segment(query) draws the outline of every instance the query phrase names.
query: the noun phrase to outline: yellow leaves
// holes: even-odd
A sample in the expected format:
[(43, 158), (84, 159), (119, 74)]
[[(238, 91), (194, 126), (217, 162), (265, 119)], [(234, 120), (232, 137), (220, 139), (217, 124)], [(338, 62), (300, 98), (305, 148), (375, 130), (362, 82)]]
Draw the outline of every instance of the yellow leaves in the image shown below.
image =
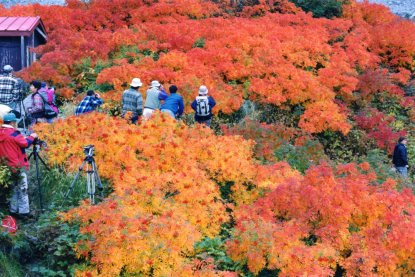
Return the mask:
[[(128, 124), (127, 120), (111, 117), (97, 113), (86, 114), (78, 117), (70, 117), (55, 124), (47, 125), (36, 125), (36, 131), (49, 143), (48, 162), (54, 164), (65, 165), (68, 170), (75, 171), (84, 158), (82, 147), (89, 144), (95, 144), (95, 158), (101, 176), (112, 183), (115, 192), (107, 199), (94, 207), (84, 204), (65, 215), (65, 219), (82, 222), (81, 232), (92, 235), (93, 239), (84, 244), (88, 252), (92, 253), (92, 262), (108, 276), (116, 276), (123, 268), (128, 271), (147, 275), (150, 271), (157, 276), (183, 271), (188, 263), (187, 256), (191, 254), (194, 243), (204, 236), (212, 237), (218, 234), (221, 224), (229, 220), (225, 203), (220, 200), (219, 188), (216, 182), (234, 182), (239, 184), (256, 181), (256, 167), (252, 158), (253, 141), (246, 141), (239, 137), (215, 136), (212, 130), (199, 125), (188, 127), (156, 111), (151, 120), (145, 121), (138, 126)], [(79, 249), (80, 253), (85, 253), (85, 249)], [(110, 261), (107, 256), (115, 256)]]

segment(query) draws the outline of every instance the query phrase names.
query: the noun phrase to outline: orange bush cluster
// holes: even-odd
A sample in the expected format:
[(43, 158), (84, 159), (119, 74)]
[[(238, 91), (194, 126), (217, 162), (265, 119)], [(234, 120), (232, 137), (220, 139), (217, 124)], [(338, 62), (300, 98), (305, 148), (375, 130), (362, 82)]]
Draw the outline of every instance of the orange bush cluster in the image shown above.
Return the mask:
[[(258, 5), (246, 8), (238, 14), (223, 1), (178, 0), (166, 1), (99, 0), (88, 3), (76, 0), (71, 0), (66, 7), (49, 7), (37, 5), (0, 10), (2, 14), (41, 15), (48, 29), (50, 43), (35, 50), (43, 54), (40, 61), (23, 74), (24, 79), (39, 78), (65, 87), (79, 75), (79, 65), (84, 58), (90, 59), (92, 68), (100, 61), (109, 62), (109, 67), (98, 71), (97, 84), (110, 84), (119, 95), (133, 77), (140, 77), (147, 85), (152, 79), (178, 84), (187, 105), (193, 98), (199, 85), (206, 84), (218, 103), (216, 112), (230, 113), (238, 109), (245, 99), (280, 105), (302, 105), (305, 110), (298, 125), (307, 132), (316, 133), (329, 129), (347, 134), (351, 126), (347, 112), (341, 108), (335, 97), (348, 104), (358, 96), (352, 92), (359, 89), (359, 74), (383, 66), (396, 75), (396, 79), (405, 84), (414, 68), (413, 61), (415, 54), (415, 25), (399, 19), (381, 6), (351, 1), (344, 8), (344, 17), (331, 20), (315, 18), (301, 11), (285, 0), (271, 1), (259, 1)], [(134, 47), (136, 51), (127, 51), (120, 56), (123, 47)], [(403, 95), (403, 90), (395, 90), (399, 95)], [(386, 80), (389, 85), (394, 80)], [(386, 90), (392, 86), (385, 85)]]
[[(76, 170), (83, 157), (81, 146), (92, 143), (96, 146), (96, 159), (101, 175), (111, 181), (114, 191), (107, 199), (95, 206), (85, 203), (64, 215), (65, 220), (81, 222), (81, 232), (89, 236), (77, 244), (77, 252), (91, 261), (92, 267), (78, 272), (79, 276), (117, 276), (121, 273), (184, 276), (232, 276), (232, 272), (219, 272), (210, 261), (201, 262), (191, 258), (194, 253), (193, 245), (204, 237), (218, 236), (221, 225), (232, 217), (236, 224), (227, 245), (229, 256), (239, 263), (246, 263), (251, 272), (257, 273), (263, 269), (280, 269), (283, 277), (302, 274), (331, 275), (339, 264), (349, 274), (377, 275), (410, 274), (415, 265), (415, 237), (412, 230), (415, 226), (415, 197), (408, 189), (398, 193), (392, 180), (376, 186), (376, 176), (367, 163), (343, 165), (333, 169), (326, 165), (314, 167), (303, 176), (284, 163), (262, 166), (253, 161), (253, 143), (238, 136), (215, 136), (211, 130), (200, 126), (188, 127), (160, 114), (138, 126), (128, 124), (125, 120), (94, 113), (57, 122), (51, 125), (44, 124), (36, 126), (36, 131), (51, 145), (48, 157), (49, 163), (63, 165), (69, 170)], [(235, 204), (229, 204), (220, 194), (220, 187), (232, 183), (229, 199)]]
[[(252, 157), (252, 143), (236, 136), (215, 136), (211, 130), (200, 126), (188, 127), (161, 114), (137, 127), (129, 124), (125, 120), (94, 113), (84, 116), (72, 117), (52, 125), (45, 125), (36, 126), (36, 130), (49, 144), (48, 160), (51, 164), (63, 165), (69, 170), (75, 171), (83, 158), (82, 146), (93, 143), (96, 149), (96, 159), (101, 176), (110, 180), (113, 185), (114, 193), (100, 205), (90, 206), (86, 203), (68, 213), (64, 218), (82, 222), (81, 232), (92, 235), (93, 239), (81, 242), (78, 247), (79, 253), (87, 257), (91, 254), (91, 260), (97, 267), (97, 272), (113, 277), (123, 270), (135, 273), (165, 275), (170, 272), (180, 272), (190, 265), (186, 257), (191, 255), (194, 243), (204, 236), (212, 237), (218, 234), (221, 224), (229, 220), (229, 215), (226, 211), (227, 203), (221, 199), (218, 185), (233, 181), (235, 188), (242, 189), (245, 183), (258, 184), (258, 191), (266, 192), (276, 185), (275, 180), (282, 180), (295, 173), (284, 163), (276, 167), (269, 168), (256, 165)], [(250, 194), (246, 190), (235, 193), (236, 202), (254, 201), (260, 195)]]

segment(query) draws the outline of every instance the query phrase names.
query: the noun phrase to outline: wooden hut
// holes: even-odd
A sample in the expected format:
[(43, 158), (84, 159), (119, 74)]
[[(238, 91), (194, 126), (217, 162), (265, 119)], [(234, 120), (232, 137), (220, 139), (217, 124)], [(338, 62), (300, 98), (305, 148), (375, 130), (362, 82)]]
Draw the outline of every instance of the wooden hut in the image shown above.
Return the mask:
[(0, 17), (0, 70), (5, 65), (10, 64), (16, 72), (32, 64), (37, 59), (36, 54), (30, 51), (30, 49), (46, 43), (47, 41), (47, 35), (41, 18), (39, 16), (35, 17)]

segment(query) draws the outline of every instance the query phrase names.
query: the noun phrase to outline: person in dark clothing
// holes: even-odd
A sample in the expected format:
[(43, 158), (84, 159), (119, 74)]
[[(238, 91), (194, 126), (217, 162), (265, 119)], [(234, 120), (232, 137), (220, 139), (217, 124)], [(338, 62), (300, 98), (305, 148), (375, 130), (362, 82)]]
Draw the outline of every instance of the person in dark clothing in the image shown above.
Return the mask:
[(407, 149), (406, 150), (407, 139), (404, 137), (400, 137), (398, 141), (398, 143), (395, 147), (393, 155), (393, 163), (397, 171), (402, 177), (407, 178), (408, 176), (408, 168)]
[(208, 92), (208, 90), (206, 86), (202, 85), (199, 89), (199, 94), (192, 103), (191, 106), (194, 111), (195, 109), (195, 121), (201, 124), (204, 124), (209, 127), (211, 123), (212, 116), (213, 116), (212, 112), (212, 108), (216, 105), (216, 103), (212, 96), (207, 96)]
[(161, 106), (161, 112), (168, 113), (166, 114), (170, 115), (173, 119), (180, 118), (183, 113), (184, 109), (184, 105), (182, 96), (177, 93), (178, 88), (174, 85), (173, 85), (169, 87), (169, 89), (170, 95), (165, 99), (163, 104)]

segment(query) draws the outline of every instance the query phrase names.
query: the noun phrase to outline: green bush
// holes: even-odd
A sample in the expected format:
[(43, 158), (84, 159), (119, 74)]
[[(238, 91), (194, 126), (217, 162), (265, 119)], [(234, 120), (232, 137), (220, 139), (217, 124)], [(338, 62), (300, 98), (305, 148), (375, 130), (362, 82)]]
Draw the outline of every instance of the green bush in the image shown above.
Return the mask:
[(342, 15), (342, 6), (347, 2), (344, 0), (289, 0), (307, 12), (312, 12), (314, 17), (324, 17), (329, 18), (338, 17)]
[(17, 261), (9, 256), (5, 254), (0, 251), (0, 276), (5, 277), (18, 277), (25, 276), (22, 269)]
[(291, 167), (303, 173), (313, 164), (319, 164), (323, 160), (328, 160), (324, 153), (322, 146), (318, 141), (311, 140), (307, 140), (303, 145), (299, 146), (295, 146), (291, 144), (285, 143), (275, 151), (274, 156), (280, 161), (285, 161), (289, 163)]

